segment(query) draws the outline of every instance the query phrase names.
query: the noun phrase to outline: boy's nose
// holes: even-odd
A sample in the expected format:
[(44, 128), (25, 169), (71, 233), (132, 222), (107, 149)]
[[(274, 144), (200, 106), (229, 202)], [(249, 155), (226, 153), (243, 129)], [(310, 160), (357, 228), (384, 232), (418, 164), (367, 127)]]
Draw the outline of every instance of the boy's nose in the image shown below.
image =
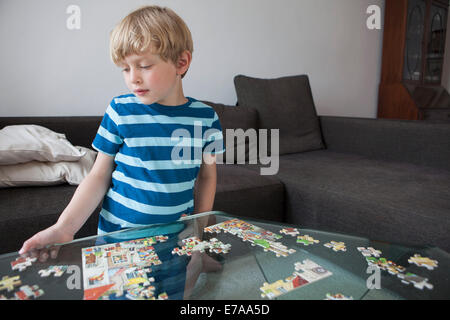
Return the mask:
[(139, 72), (138, 72), (135, 70), (131, 70), (130, 73), (130, 81), (133, 83), (139, 83), (141, 82), (141, 78)]

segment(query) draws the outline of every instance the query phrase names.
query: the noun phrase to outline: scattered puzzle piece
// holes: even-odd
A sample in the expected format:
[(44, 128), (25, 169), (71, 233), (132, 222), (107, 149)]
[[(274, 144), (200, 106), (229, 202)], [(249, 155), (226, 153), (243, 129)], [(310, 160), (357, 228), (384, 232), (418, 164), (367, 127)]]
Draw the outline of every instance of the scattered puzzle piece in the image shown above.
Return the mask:
[(35, 257), (34, 258), (28, 257), (19, 257), (12, 261), (11, 264), (12, 270), (17, 270), (21, 272), (22, 271), (31, 266), (33, 262), (34, 262), (38, 259)]
[(36, 285), (31, 286), (27, 285), (23, 285), (25, 286), (21, 286), (19, 291), (15, 292), (15, 297), (20, 300), (30, 300), (28, 299), (33, 298), (35, 299), (43, 295), (44, 293), (45, 292)]
[(418, 266), (419, 267), (424, 267), (428, 269), (428, 270), (432, 270), (437, 267), (438, 267), (438, 262), (437, 260), (433, 260), (427, 257), (423, 257), (418, 254), (413, 255), (415, 256), (409, 258), (408, 262), (411, 264), (414, 264)]
[(223, 231), (241, 238), (244, 242), (249, 241), (252, 246), (256, 246), (257, 245), (263, 247), (265, 251), (270, 251), (275, 253), (277, 257), (283, 256), (286, 257), (290, 254), (296, 252), (295, 249), (291, 249), (276, 240), (283, 238), (282, 236), (238, 219), (233, 219), (211, 226), (204, 228), (205, 232), (213, 233), (214, 232), (219, 233)]
[(305, 236), (297, 236), (297, 243), (301, 243), (306, 246), (316, 243), (319, 243), (320, 241), (315, 239), (308, 235), (303, 235)]
[(382, 252), (379, 250), (377, 250), (372, 247), (366, 247), (368, 248), (362, 247), (358, 247), (357, 250), (360, 251), (363, 256), (368, 257), (372, 256), (375, 257), (380, 257), (380, 256)]
[(63, 265), (59, 266), (50, 266), (46, 269), (39, 270), (38, 273), (41, 277), (47, 277), (51, 274), (53, 273), (54, 275), (54, 277), (58, 277), (62, 276), (67, 269), (69, 267), (66, 265)]
[(191, 256), (194, 251), (204, 252), (206, 250), (216, 253), (228, 253), (231, 247), (231, 244), (225, 244), (215, 238), (213, 238), (208, 241), (202, 241), (197, 237), (191, 237), (182, 240), (183, 246), (180, 248), (175, 248), (172, 250), (172, 254), (178, 254), (179, 256), (184, 255)]
[(402, 283), (406, 284), (410, 284), (411, 283), (417, 288), (421, 290), (425, 287), (430, 290), (433, 289), (433, 285), (429, 283), (427, 278), (421, 277), (415, 274), (409, 272), (405, 274), (398, 274), (397, 276), (401, 279)]
[(294, 237), (299, 234), (299, 230), (296, 228), (282, 228), (284, 229), (280, 230), (280, 233), (293, 236)]
[(331, 242), (324, 244), (325, 247), (332, 248), (334, 252), (340, 251), (346, 252), (346, 247), (344, 242), (329, 241)]
[(299, 262), (295, 263), (295, 270), (293, 274), (284, 280), (279, 280), (275, 282), (270, 284), (266, 282), (264, 284), (260, 289), (262, 292), (261, 297), (272, 299), (277, 297), (283, 294), (311, 283), (322, 279), (332, 275), (332, 273), (314, 262), (306, 258), (302, 263)]
[(400, 273), (406, 272), (404, 271), (407, 269), (402, 266), (395, 264), (395, 263), (384, 258), (366, 257), (366, 261), (367, 261), (369, 265), (375, 265), (379, 267), (381, 269), (388, 272), (393, 275), (397, 275)]
[(339, 293), (332, 295), (329, 293), (326, 294), (326, 299), (324, 300), (353, 300), (353, 297), (350, 296), (350, 297), (344, 295), (340, 293)]
[(0, 291), (3, 290), (7, 289), (8, 293), (9, 292), (15, 289), (13, 288), (22, 284), (21, 283), (20, 276), (8, 277), (10, 276), (4, 276), (0, 282)]

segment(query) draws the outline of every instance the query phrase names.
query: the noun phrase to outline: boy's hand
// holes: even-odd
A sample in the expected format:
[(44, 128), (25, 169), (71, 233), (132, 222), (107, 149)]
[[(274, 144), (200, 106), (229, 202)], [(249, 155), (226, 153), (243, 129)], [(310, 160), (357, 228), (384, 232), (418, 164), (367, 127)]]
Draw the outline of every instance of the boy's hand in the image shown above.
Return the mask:
[(48, 248), (44, 248), (48, 245), (63, 243), (73, 240), (73, 235), (69, 233), (65, 232), (56, 224), (36, 234), (25, 242), (19, 252), (21, 255), (27, 252), (31, 252), (33, 256), (39, 257), (39, 261), (44, 262), (49, 258), (49, 255), (52, 259), (56, 259), (60, 247), (58, 246)]

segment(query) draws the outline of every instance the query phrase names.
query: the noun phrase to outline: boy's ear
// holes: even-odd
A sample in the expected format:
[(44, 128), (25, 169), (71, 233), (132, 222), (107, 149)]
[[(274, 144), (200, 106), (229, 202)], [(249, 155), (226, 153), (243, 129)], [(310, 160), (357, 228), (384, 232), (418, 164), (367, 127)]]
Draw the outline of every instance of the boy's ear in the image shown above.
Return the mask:
[(176, 66), (177, 70), (177, 74), (178, 74), (182, 75), (186, 73), (189, 68), (190, 64), (192, 60), (192, 54), (188, 50), (184, 50), (186, 51), (183, 51), (178, 59), (178, 61)]

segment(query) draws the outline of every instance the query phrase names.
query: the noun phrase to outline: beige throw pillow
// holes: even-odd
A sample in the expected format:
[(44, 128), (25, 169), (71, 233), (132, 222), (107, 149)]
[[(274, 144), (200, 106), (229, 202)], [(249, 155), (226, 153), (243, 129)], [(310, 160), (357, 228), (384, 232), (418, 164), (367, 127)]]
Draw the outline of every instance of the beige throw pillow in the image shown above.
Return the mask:
[(54, 132), (44, 127), (36, 125), (11, 125), (0, 130), (0, 165), (6, 165), (22, 163), (33, 161), (49, 161), (53, 162), (64, 161), (77, 161), (86, 154), (75, 147), (66, 139), (64, 134)]
[(78, 151), (83, 153), (84, 155), (80, 160), (76, 161), (47, 162), (33, 161), (25, 163), (12, 165), (0, 165), (0, 188), (5, 187), (34, 186), (40, 186), (61, 184), (66, 182), (72, 185), (78, 185), (90, 171), (95, 161), (97, 152), (87, 148), (81, 147), (76, 147)]

